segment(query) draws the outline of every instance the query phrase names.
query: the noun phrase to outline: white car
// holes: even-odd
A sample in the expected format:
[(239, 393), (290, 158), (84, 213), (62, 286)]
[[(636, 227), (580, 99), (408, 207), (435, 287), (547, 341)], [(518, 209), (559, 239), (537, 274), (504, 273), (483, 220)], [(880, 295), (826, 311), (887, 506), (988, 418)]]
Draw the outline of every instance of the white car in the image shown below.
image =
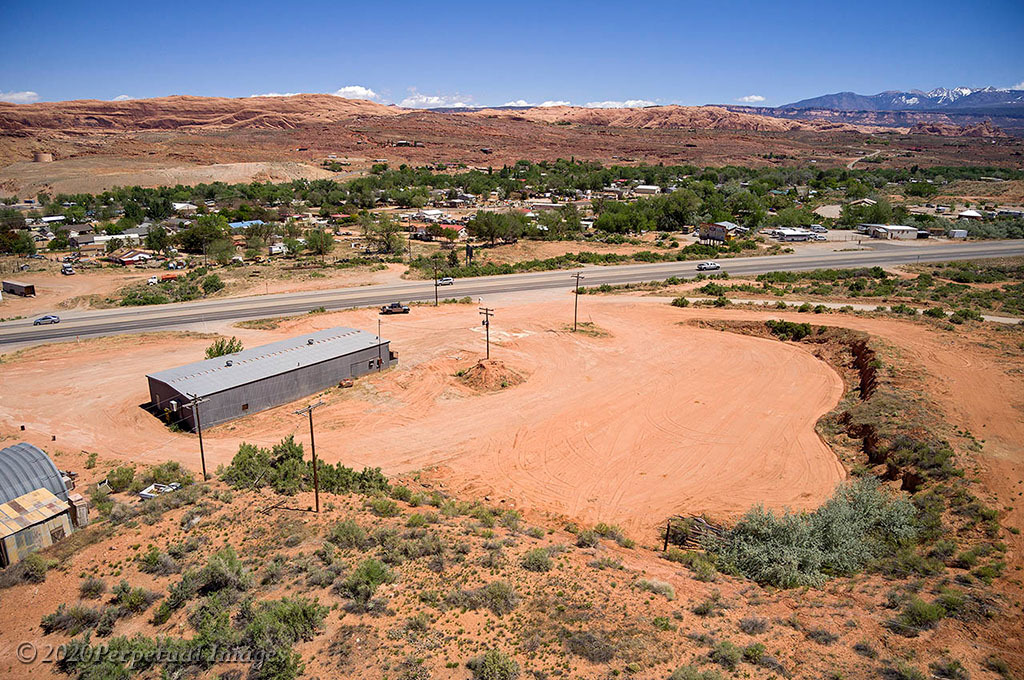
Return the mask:
[(722, 268), (718, 263), (711, 261), (699, 263), (696, 267), (698, 271), (718, 270)]
[(826, 241), (828, 240), (826, 235), (820, 233), (816, 233), (811, 235), (811, 240), (816, 241)]
[(441, 286), (445, 286), (454, 285), (454, 277), (443, 277), (438, 279), (436, 285)]

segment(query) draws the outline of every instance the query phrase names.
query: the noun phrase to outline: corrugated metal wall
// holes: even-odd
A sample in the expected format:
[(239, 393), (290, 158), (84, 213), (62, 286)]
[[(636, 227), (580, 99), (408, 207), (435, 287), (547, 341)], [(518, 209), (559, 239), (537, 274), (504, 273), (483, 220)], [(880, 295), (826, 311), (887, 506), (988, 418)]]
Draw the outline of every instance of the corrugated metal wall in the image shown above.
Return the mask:
[[(378, 347), (374, 346), (323, 362), (209, 395), (208, 400), (199, 406), (203, 428), (294, 401), (336, 385), (346, 378), (356, 378), (378, 370)], [(150, 388), (151, 398), (159, 415), (170, 400), (175, 399), (182, 405), (180, 410), (181, 426), (194, 431), (196, 426), (191, 407), (184, 405), (189, 399), (166, 384), (150, 378)], [(398, 362), (390, 352), (389, 341), (384, 341), (379, 350), (384, 370)]]

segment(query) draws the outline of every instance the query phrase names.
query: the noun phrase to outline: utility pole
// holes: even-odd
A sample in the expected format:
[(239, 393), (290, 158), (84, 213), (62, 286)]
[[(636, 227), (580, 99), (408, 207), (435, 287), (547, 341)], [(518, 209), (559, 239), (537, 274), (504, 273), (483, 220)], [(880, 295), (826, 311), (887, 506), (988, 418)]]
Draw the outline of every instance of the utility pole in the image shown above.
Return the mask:
[(377, 345), (378, 351), (378, 372), (382, 371), (382, 350), (381, 327), (381, 320), (378, 315), (378, 341)]
[(296, 415), (308, 414), (310, 431), (311, 446), (313, 469), (313, 477), (315, 496), (315, 509), (316, 513), (320, 512), (318, 472), (317, 460), (315, 450), (315, 445), (313, 425), (313, 410), (318, 407), (323, 406), (325, 402), (319, 401), (294, 412)]
[(570, 276), (575, 279), (574, 311), (574, 317), (573, 332), (576, 332), (577, 328), (578, 309), (579, 287), (580, 279), (585, 278), (581, 273), (576, 273)]
[(195, 419), (199, 440), (200, 451), (203, 475), (203, 481), (209, 480), (206, 469), (202, 433), (201, 421), (199, 405), (209, 400), (207, 398), (200, 398), (194, 394), (188, 394), (191, 400), (190, 405)]
[(489, 333), (490, 317), (494, 315), (494, 310), (492, 308), (480, 307), (480, 314), (484, 316), (483, 325), (485, 326), (486, 338), (486, 359), (489, 360)]

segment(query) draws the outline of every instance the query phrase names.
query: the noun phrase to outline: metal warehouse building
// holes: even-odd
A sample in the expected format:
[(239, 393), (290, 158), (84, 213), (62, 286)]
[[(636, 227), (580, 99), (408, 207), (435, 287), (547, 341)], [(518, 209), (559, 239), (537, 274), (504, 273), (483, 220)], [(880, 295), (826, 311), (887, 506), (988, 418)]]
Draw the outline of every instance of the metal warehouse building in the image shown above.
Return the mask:
[[(203, 428), (294, 401), (337, 384), (341, 381), (393, 366), (397, 363), (397, 356), (390, 351), (389, 342), (373, 334), (352, 328), (336, 327), (223, 356), (147, 375), (152, 407), (155, 412), (192, 430), (196, 430), (196, 407)], [(190, 406), (194, 397), (203, 400), (197, 407)]]

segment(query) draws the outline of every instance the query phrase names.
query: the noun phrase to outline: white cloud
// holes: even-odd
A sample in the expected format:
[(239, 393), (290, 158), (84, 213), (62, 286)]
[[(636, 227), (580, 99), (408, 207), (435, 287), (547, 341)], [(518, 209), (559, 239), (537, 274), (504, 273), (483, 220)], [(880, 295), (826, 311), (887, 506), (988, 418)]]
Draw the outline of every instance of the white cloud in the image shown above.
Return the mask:
[[(370, 88), (358, 85), (349, 85), (340, 88), (334, 92), (326, 93), (334, 96), (352, 99), (379, 100), (380, 96), (378, 93)], [(273, 92), (249, 95), (251, 97), (290, 97), (297, 96), (305, 93), (295, 92), (289, 92), (283, 93)]]
[(135, 99), (135, 97), (126, 94), (122, 94), (114, 97), (112, 101), (127, 101)]
[(340, 88), (331, 94), (337, 96), (352, 99), (356, 99), (375, 100), (379, 99), (380, 95), (372, 89), (358, 85), (349, 85)]
[(510, 107), (546, 107), (571, 106), (572, 102), (565, 100), (548, 100), (538, 104), (532, 103), (522, 99), (505, 102), (502, 106)]
[(654, 101), (638, 99), (630, 99), (632, 100), (618, 101), (613, 100), (594, 102), (587, 102), (584, 106), (588, 108), (637, 108), (658, 105)]
[(0, 102), (4, 102), (18, 104), (26, 104), (35, 102), (39, 100), (39, 94), (33, 91), (0, 91)]
[(1016, 90), (1024, 90), (1024, 80), (1022, 80), (1022, 81), (1010, 87), (1012, 88), (1009, 89)]
[(763, 96), (754, 94), (749, 95), (737, 98), (736, 101), (744, 103), (757, 103), (765, 101), (767, 99)]
[(446, 95), (429, 95), (418, 92), (415, 88), (410, 88), (410, 95), (401, 101), (399, 106), (409, 108), (435, 108), (458, 107), (466, 107), (475, 106), (472, 103), (472, 97), (458, 94)]

